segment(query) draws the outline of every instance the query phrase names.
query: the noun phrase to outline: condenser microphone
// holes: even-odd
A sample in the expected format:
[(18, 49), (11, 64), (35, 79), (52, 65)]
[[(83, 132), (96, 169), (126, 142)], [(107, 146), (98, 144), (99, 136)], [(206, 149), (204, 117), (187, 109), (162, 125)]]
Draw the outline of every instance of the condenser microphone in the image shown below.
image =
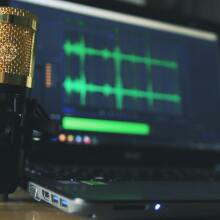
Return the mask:
[(27, 119), (32, 112), (27, 109), (29, 109), (27, 99), (29, 92), (33, 85), (35, 50), (35, 38), (37, 26), (37, 20), (36, 16), (26, 10), (9, 7), (0, 7), (0, 193), (7, 194), (13, 192), (18, 184), (19, 166), (21, 147), (25, 140), (25, 126), (27, 129)]
[(32, 88), (34, 68), (35, 43), (35, 39), (37, 24), (37, 18), (32, 14), (26, 10), (8, 7), (0, 7), (0, 87), (2, 87), (9, 91), (14, 89), (18, 91), (26, 90), (24, 88)]
[(9, 7), (0, 7), (0, 112), (11, 111), (18, 111), (21, 107), (21, 103), (23, 99), (27, 96), (29, 92), (32, 87), (33, 81), (34, 68), (35, 48), (35, 39), (37, 24), (37, 20), (36, 16), (25, 10)]

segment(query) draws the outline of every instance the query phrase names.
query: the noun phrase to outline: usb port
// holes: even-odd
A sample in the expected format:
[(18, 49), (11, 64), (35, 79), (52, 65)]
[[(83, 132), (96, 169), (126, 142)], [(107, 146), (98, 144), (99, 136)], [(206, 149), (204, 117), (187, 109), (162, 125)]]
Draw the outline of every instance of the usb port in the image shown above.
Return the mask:
[(42, 192), (44, 199), (49, 200), (50, 199), (50, 195), (49, 192), (48, 192), (44, 190)]
[(63, 199), (60, 199), (60, 205), (65, 208), (68, 208), (68, 201)]
[(55, 195), (52, 195), (52, 202), (56, 204), (60, 203), (59, 202), (59, 197)]

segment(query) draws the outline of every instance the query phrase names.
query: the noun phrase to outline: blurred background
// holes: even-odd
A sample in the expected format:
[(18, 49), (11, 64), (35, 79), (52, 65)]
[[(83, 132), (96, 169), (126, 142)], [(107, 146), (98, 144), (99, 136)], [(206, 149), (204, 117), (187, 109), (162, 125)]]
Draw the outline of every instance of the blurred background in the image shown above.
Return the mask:
[(115, 1), (136, 5), (136, 6), (148, 9), (153, 8), (151, 9), (156, 9), (160, 11), (169, 12), (176, 14), (186, 15), (191, 17), (195, 17), (200, 19), (204, 19), (208, 21), (215, 22), (220, 22), (220, 15), (219, 11), (220, 7), (220, 1), (218, 0), (166, 0), (117, 0)]
[[(151, 13), (152, 11), (156, 12), (168, 14), (172, 13), (172, 14), (176, 15), (192, 17), (216, 23), (220, 23), (220, 15), (219, 11), (220, 7), (220, 1), (218, 0), (161, 0), (106, 0), (92, 0), (94, 1), (88, 0), (71, 0), (74, 2), (78, 1), (81, 3), (85, 2), (89, 4), (107, 6), (107, 7), (113, 5), (115, 10), (115, 6), (119, 8), (123, 8), (127, 7), (134, 11), (135, 9)], [(4, 5), (9, 0), (1, 0), (0, 5)]]

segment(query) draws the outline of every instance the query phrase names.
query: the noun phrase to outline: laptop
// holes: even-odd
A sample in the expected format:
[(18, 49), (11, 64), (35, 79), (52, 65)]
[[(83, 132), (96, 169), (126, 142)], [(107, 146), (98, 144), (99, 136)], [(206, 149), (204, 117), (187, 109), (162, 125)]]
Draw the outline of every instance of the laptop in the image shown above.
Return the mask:
[(28, 148), (25, 172), (25, 188), (36, 201), (43, 201), (66, 212), (97, 219), (163, 219), (220, 217), (220, 196), (219, 167), (220, 133), (219, 46), (218, 35), (213, 31), (202, 28), (176, 24), (169, 22), (87, 5), (80, 3), (55, 0), (17, 0), (9, 2), (11, 6), (28, 9), (39, 17), (39, 28), (37, 40), (37, 53), (34, 90), (32, 95), (40, 102), (52, 121), (51, 136), (45, 137), (37, 131), (33, 132), (33, 146)]

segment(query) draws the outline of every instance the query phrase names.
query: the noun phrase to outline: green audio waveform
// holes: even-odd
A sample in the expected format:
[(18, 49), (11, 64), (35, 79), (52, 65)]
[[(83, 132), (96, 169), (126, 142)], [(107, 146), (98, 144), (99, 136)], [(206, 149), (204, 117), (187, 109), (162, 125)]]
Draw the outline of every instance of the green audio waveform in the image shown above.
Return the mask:
[(104, 48), (105, 49), (98, 49), (86, 46), (86, 44), (84, 38), (81, 38), (80, 41), (73, 43), (69, 40), (65, 41), (64, 46), (64, 51), (67, 56), (76, 55), (81, 57), (84, 56), (95, 56), (100, 57), (104, 59), (112, 59), (116, 61), (114, 62), (119, 62), (126, 61), (131, 63), (140, 64), (144, 64), (151, 67), (152, 66), (158, 66), (175, 70), (178, 69), (178, 63), (174, 61), (170, 61), (157, 59), (151, 57), (149, 52), (145, 55), (147, 56), (138, 56), (140, 55), (122, 53), (121, 49), (118, 47), (114, 47), (116, 48), (112, 51), (108, 49)]
[[(73, 92), (80, 93), (78, 94), (91, 93), (100, 93), (106, 96), (107, 97), (111, 95), (115, 95), (117, 97), (119, 96), (123, 98), (123, 97), (142, 98), (154, 100), (166, 101), (175, 103), (179, 104), (181, 100), (181, 96), (174, 94), (168, 94), (156, 92), (146, 91), (135, 89), (122, 88), (114, 87), (108, 84), (103, 85), (99, 85), (91, 83), (87, 83), (85, 79), (83, 78), (79, 78), (74, 80), (69, 76), (65, 79), (64, 83), (64, 87), (67, 93), (67, 94), (71, 94)], [(118, 106), (120, 105), (122, 104), (118, 104)]]
[[(150, 74), (152, 67), (156, 66), (169, 69), (172, 71), (178, 70), (178, 63), (174, 61), (156, 59), (152, 57), (150, 51), (147, 52), (146, 56), (142, 56), (133, 54), (127, 54), (122, 52), (118, 46), (113, 50), (105, 49), (98, 49), (87, 46), (84, 38), (82, 36), (79, 41), (74, 43), (68, 40), (65, 42), (63, 47), (65, 55), (68, 56), (75, 55), (79, 57), (80, 63), (79, 78), (73, 79), (69, 76), (66, 77), (64, 81), (64, 88), (67, 94), (76, 93), (80, 94), (80, 105), (86, 105), (86, 99), (87, 93), (100, 93), (107, 97), (113, 94), (116, 98), (116, 108), (120, 110), (123, 109), (123, 103), (124, 97), (131, 97), (135, 99), (142, 98), (146, 100), (150, 109), (152, 109), (154, 104), (154, 100), (165, 101), (180, 104), (181, 102), (181, 96), (177, 94), (170, 94), (159, 92), (154, 91), (151, 77), (149, 78), (146, 86), (146, 90), (142, 90), (135, 88), (124, 88), (121, 73), (122, 63), (126, 61), (131, 63), (138, 64), (144, 64), (148, 70), (149, 74)], [(102, 85), (87, 82), (85, 70), (85, 62), (86, 56), (96, 56), (106, 60), (111, 58), (114, 62), (115, 70), (115, 84), (111, 85), (107, 83)]]

